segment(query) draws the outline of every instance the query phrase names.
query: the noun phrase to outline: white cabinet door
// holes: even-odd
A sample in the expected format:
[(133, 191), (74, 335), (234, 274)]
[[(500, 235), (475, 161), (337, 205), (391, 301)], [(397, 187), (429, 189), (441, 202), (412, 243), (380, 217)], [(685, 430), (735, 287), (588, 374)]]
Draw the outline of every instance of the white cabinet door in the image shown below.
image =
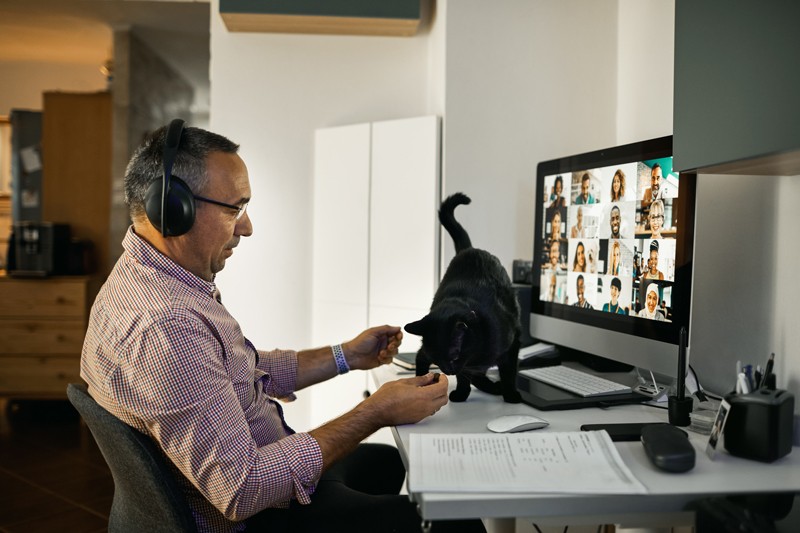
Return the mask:
[[(386, 323), (401, 326), (426, 314), (438, 282), (439, 248), (439, 227), (436, 215), (440, 194), (440, 120), (431, 116), (321, 129), (315, 133), (312, 281), (312, 342), (315, 347), (345, 341), (370, 326)], [(313, 387), (310, 391), (309, 420), (305, 427), (297, 424), (296, 430), (311, 429), (352, 408), (362, 397), (367, 385), (365, 372), (353, 372)], [(419, 338), (407, 334), (402, 351), (417, 351)]]
[[(440, 199), (439, 169), (440, 165), (439, 118), (434, 116), (373, 123), (370, 205), (369, 267), (369, 320), (371, 324), (384, 323), (402, 325), (420, 318), (427, 313), (439, 280), (439, 227), (437, 212)], [(407, 334), (404, 340), (403, 351), (416, 351), (420, 344), (419, 337)]]
[[(312, 275), (312, 346), (323, 346), (342, 342), (367, 328), (369, 200), (371, 126), (367, 123), (349, 126), (322, 129), (315, 131), (315, 140)], [(313, 387), (308, 392), (309, 419), (304, 427), (295, 427), (296, 431), (313, 429), (348, 410), (361, 400), (365, 385), (365, 375), (361, 372), (353, 372)]]

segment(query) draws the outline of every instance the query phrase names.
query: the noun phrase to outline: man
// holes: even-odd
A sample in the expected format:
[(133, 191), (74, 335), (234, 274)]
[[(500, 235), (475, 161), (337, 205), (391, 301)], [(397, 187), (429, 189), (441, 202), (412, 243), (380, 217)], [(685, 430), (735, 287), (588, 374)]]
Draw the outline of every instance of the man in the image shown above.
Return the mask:
[(576, 284), (577, 302), (573, 305), (580, 308), (589, 309), (593, 309), (592, 305), (585, 299), (585, 281), (582, 274), (577, 276)]
[(627, 314), (626, 310), (619, 304), (618, 300), (621, 290), (621, 282), (619, 278), (615, 277), (611, 280), (610, 295), (610, 302), (603, 305), (602, 311), (617, 314)]
[(642, 208), (647, 210), (651, 204), (655, 199), (662, 199), (666, 198), (666, 190), (662, 186), (662, 181), (663, 175), (661, 166), (659, 163), (655, 163), (651, 170), (651, 188), (645, 189), (642, 201)]
[[(420, 519), (407, 497), (397, 495), (405, 474), (396, 449), (358, 444), (381, 427), (418, 422), (447, 404), (447, 377), (428, 375), (388, 382), (348, 413), (307, 433), (296, 433), (289, 427), (275, 398), (293, 399), (294, 392), (352, 369), (369, 369), (391, 362), (403, 338), (399, 327), (374, 326), (341, 345), (301, 351), (258, 351), (244, 336), (237, 323), (224, 307), (214, 280), (243, 237), (251, 236), (253, 227), (246, 210), (251, 194), (248, 172), (235, 144), (222, 136), (196, 128), (186, 128), (178, 120), (177, 140), (172, 132), (176, 122), (149, 135), (132, 157), (125, 174), (125, 195), (133, 224), (123, 240), (124, 251), (93, 305), (82, 355), (81, 374), (93, 399), (117, 417), (152, 438), (174, 465), (200, 531), (282, 530), (303, 531), (333, 530), (364, 531), (382, 530), (419, 531)], [(194, 205), (186, 227), (170, 236), (179, 191), (184, 190), (184, 201)], [(161, 217), (161, 176), (171, 175), (169, 214)], [(174, 142), (173, 166), (164, 149)]]
[(610, 214), (610, 238), (615, 239), (621, 238), (621, 232), (620, 230), (622, 221), (621, 212), (618, 206), (614, 205), (611, 209)]
[(590, 193), (591, 179), (589, 173), (584, 173), (581, 179), (581, 190), (576, 198), (574, 203), (577, 205), (588, 204), (594, 204), (595, 200), (594, 196)]
[(561, 256), (561, 246), (559, 240), (552, 240), (549, 245), (549, 263), (544, 267), (555, 272), (562, 269)]

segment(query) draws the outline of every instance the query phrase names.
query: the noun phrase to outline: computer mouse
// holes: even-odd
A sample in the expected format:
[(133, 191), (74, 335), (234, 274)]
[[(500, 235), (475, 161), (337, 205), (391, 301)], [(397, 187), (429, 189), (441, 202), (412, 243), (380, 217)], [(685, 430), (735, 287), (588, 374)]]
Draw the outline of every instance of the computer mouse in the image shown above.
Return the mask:
[(549, 425), (547, 421), (532, 415), (518, 414), (514, 415), (503, 415), (488, 422), (487, 427), (490, 431), (498, 433), (504, 433), (519, 432), (543, 428)]

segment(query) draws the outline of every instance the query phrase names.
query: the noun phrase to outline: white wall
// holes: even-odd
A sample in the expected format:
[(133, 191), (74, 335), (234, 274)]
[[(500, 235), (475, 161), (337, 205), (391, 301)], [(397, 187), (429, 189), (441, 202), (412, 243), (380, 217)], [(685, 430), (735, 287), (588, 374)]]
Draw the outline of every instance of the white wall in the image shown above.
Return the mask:
[[(509, 270), (514, 258), (531, 259), (534, 217), (533, 184), (538, 161), (613, 144), (616, 137), (616, 53), (617, 12), (615, 0), (555, 2), (458, 0), (447, 2), (447, 29), (446, 102), (444, 126), (444, 194), (461, 191), (471, 196), (473, 204), (459, 209), (458, 217), (471, 236), (473, 244), (493, 252)], [(450, 238), (444, 238), (445, 248), (444, 265), (453, 257), (453, 247)]]

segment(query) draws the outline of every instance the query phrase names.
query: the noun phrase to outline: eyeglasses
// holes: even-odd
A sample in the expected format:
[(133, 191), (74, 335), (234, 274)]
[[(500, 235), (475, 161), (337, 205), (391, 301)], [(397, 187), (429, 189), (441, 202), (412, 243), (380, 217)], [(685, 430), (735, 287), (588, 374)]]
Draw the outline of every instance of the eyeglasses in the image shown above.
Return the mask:
[(650, 218), (656, 220), (664, 220), (664, 215), (650, 215)]
[(194, 199), (197, 200), (227, 208), (237, 211), (235, 218), (238, 222), (244, 215), (250, 202), (246, 202), (240, 205), (229, 204), (218, 201), (200, 196), (197, 195), (193, 195)]

